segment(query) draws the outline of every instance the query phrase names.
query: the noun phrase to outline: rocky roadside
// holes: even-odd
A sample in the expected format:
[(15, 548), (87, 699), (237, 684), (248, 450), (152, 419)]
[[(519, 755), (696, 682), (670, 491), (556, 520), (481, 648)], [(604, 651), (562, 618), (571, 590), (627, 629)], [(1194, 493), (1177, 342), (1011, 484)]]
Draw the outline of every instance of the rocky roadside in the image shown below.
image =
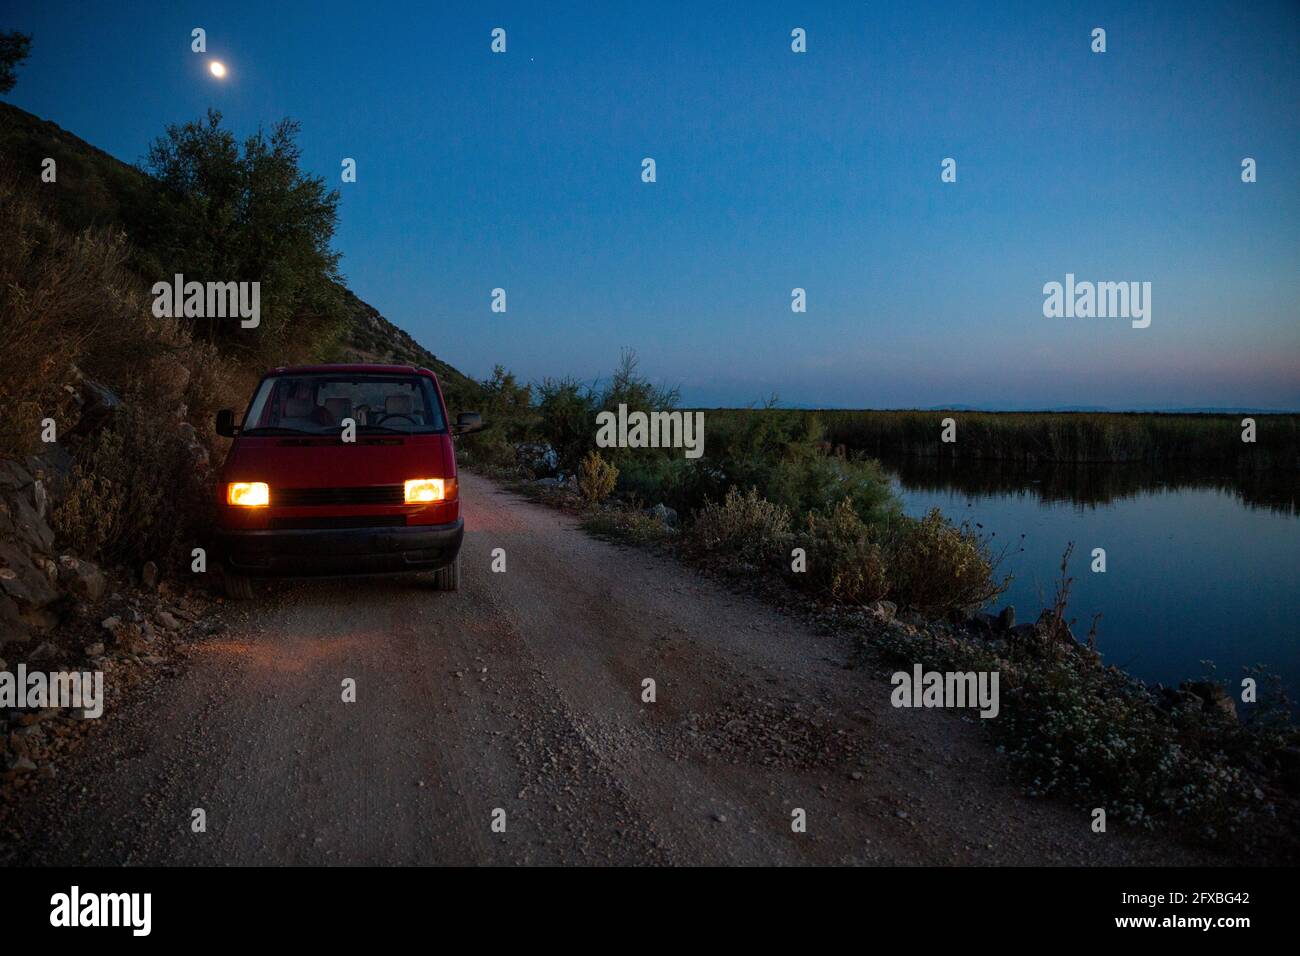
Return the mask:
[[(24, 461), (0, 460), (0, 672), (9, 692), (0, 697), (0, 842), (10, 842), (9, 819), (14, 807), (58, 772), (65, 758), (112, 722), (124, 699), (180, 672), (187, 645), (221, 629), (212, 614), (219, 600), (200, 589), (164, 580), (153, 561), (133, 573), (119, 569), (104, 570), (92, 562), (58, 550), (48, 519), (51, 477), (56, 480), (61, 461), (53, 455)], [(61, 673), (102, 674), (102, 716), (87, 719), (79, 709), (32, 705), (27, 693), (18, 696), (17, 682), (20, 669), (27, 675)]]

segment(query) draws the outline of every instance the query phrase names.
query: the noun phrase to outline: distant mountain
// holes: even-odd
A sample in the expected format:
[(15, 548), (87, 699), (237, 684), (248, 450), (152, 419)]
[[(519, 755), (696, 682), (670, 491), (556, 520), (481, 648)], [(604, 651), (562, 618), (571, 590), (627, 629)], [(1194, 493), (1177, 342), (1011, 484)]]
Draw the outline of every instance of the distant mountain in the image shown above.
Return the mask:
[[(51, 122), (0, 101), (0, 164), (14, 167), (21, 175), (36, 178), (46, 157), (56, 160), (59, 189), (47, 191), (43, 198), (63, 226), (74, 232), (90, 227), (108, 227), (123, 230), (129, 238), (146, 234), (144, 218), (155, 183), (145, 171), (119, 160)], [(476, 381), (440, 359), (344, 286), (339, 286), (349, 307), (350, 322), (342, 347), (341, 359), (418, 365), (432, 369), (438, 375), (453, 411), (475, 403), (482, 390)]]

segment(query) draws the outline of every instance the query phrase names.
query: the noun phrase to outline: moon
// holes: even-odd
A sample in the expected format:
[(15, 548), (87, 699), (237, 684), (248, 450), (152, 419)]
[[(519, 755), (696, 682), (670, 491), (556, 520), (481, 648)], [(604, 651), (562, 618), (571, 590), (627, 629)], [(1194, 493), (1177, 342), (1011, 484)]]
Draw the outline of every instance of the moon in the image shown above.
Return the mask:
[(214, 60), (210, 64), (209, 69), (213, 76), (219, 78), (224, 78), (227, 71), (225, 66), (219, 61)]

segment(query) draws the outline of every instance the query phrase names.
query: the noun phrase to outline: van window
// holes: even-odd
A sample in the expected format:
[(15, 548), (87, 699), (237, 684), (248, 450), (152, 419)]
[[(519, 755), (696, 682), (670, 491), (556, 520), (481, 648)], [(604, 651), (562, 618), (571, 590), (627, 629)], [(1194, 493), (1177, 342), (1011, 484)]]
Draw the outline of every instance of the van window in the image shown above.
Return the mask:
[(417, 433), (445, 432), (445, 418), (432, 382), (424, 376), (353, 373), (311, 373), (298, 375), (269, 376), (260, 384), (245, 418), (242, 434), (287, 433), (328, 434), (338, 432), (348, 418), (356, 422), (357, 431)]

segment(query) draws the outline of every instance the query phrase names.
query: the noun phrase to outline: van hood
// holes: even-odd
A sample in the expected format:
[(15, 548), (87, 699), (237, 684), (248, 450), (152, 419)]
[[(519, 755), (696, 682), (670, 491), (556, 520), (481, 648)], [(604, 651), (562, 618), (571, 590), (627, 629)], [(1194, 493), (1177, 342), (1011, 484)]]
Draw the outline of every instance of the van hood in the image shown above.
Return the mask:
[(358, 435), (355, 442), (345, 443), (335, 436), (261, 436), (236, 438), (222, 471), (223, 481), (262, 481), (274, 488), (358, 487), (399, 484), (412, 478), (431, 477), (455, 477), (455, 461), (447, 434), (398, 436), (399, 435)]

